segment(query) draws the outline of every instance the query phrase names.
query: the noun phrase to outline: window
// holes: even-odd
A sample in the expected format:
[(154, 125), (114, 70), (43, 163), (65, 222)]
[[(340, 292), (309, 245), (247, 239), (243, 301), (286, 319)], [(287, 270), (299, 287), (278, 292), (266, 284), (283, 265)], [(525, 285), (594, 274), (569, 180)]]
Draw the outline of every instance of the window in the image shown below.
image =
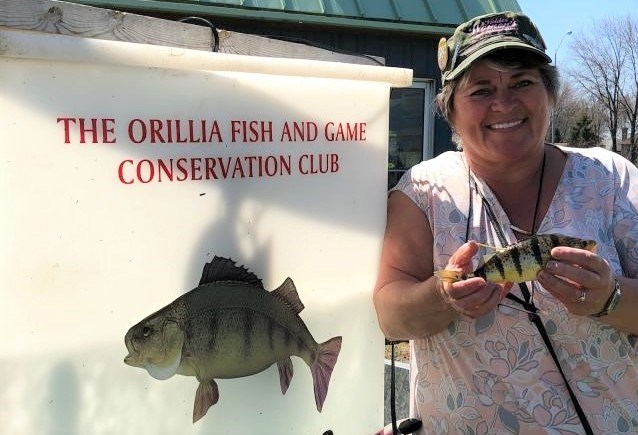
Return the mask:
[(423, 160), (433, 158), (434, 88), (434, 80), (416, 80), (410, 88), (392, 88), (390, 98), (389, 123), (389, 135), (388, 188), (393, 187), (407, 169)]

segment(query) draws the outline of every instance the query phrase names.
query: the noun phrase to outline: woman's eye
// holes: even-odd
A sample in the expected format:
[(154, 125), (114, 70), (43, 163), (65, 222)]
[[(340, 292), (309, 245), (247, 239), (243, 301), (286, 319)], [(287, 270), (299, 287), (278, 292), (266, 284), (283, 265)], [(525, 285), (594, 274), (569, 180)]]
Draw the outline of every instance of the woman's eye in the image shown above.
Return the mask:
[(470, 93), (472, 94), (469, 95), (474, 96), (481, 96), (488, 95), (489, 91), (488, 89), (482, 88), (483, 89), (478, 89)]
[(523, 88), (531, 85), (534, 83), (530, 80), (521, 80), (514, 85), (515, 88)]

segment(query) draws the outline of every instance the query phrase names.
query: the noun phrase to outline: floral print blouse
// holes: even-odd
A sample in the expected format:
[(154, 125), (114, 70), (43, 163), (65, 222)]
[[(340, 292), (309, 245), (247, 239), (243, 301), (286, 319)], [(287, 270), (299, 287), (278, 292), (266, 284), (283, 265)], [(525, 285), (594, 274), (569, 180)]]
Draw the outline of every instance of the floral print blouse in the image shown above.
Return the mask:
[[(505, 299), (498, 309), (479, 319), (461, 318), (451, 323), (446, 330), (432, 337), (411, 341), (411, 414), (424, 422), (419, 434), (580, 434), (584, 432), (563, 380), (538, 331), (516, 302)], [(573, 316), (537, 283), (533, 282), (533, 298), (565, 374), (595, 434), (615, 434), (638, 433), (638, 348), (635, 338), (593, 318)], [(538, 229), (537, 234), (557, 233), (598, 241), (598, 254), (610, 262), (614, 275), (638, 278), (638, 169), (618, 154), (599, 148), (581, 149), (561, 147), (567, 158), (563, 174), (549, 208)], [(469, 224), (469, 238), (493, 246), (500, 246), (495, 230), (482, 205), (482, 196), (488, 201), (509, 243), (516, 241), (506, 214), (487, 185), (470, 173), (461, 152), (447, 152), (437, 157), (418, 164), (405, 174), (394, 189), (403, 192), (426, 214), (433, 232), (435, 270), (444, 268), (449, 258), (465, 240)], [(522, 298), (519, 287), (514, 286), (511, 292)], [(468, 220), (471, 197), (472, 213)]]

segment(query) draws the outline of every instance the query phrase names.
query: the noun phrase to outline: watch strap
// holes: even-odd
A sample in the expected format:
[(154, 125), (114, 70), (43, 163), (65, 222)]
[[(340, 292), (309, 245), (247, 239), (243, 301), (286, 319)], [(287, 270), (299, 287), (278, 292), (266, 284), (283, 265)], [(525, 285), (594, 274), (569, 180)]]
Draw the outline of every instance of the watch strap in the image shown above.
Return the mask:
[(622, 294), (621, 290), (620, 283), (618, 279), (614, 279), (614, 289), (612, 293), (606, 302), (602, 310), (595, 314), (591, 315), (591, 317), (602, 317), (607, 315), (617, 307), (620, 302), (621, 294)]

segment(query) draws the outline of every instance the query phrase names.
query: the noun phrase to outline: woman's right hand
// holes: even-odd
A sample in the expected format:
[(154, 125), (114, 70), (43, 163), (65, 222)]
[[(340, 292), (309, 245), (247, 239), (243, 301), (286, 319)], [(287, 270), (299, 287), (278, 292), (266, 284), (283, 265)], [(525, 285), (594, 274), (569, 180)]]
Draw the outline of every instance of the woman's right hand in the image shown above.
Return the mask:
[[(479, 277), (475, 277), (451, 283), (439, 279), (437, 289), (441, 298), (457, 312), (472, 318), (481, 317), (495, 309), (512, 287), (512, 283), (502, 284), (496, 284)], [(451, 257), (445, 269), (459, 270), (462, 274), (473, 272), (472, 258), (478, 251), (478, 244), (472, 240), (461, 246)]]

